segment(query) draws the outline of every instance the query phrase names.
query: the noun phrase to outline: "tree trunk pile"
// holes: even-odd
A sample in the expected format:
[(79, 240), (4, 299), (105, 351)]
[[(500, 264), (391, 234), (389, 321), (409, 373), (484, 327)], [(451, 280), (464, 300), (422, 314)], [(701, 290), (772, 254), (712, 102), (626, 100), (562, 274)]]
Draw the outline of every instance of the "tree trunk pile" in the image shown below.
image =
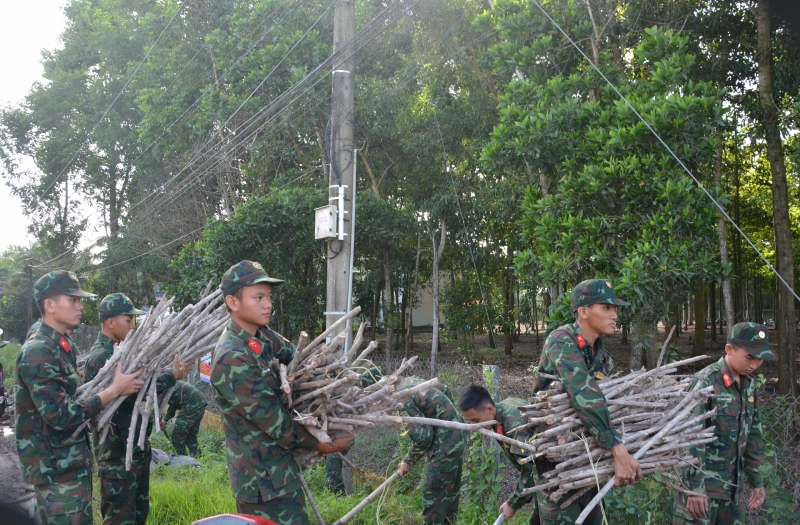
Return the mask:
[[(144, 381), (144, 385), (137, 395), (130, 426), (133, 430), (138, 423), (140, 427), (138, 446), (144, 448), (147, 435), (146, 430), (151, 414), (154, 415), (156, 432), (160, 432), (160, 412), (171, 394), (172, 388), (163, 393), (159, 401), (155, 384), (158, 376), (171, 369), (175, 356), (179, 354), (181, 363), (191, 363), (204, 354), (213, 349), (229, 318), (229, 314), (221, 304), (222, 295), (219, 289), (210, 294), (210, 286), (198, 304), (188, 305), (179, 312), (170, 310), (174, 297), (160, 302), (150, 310), (143, 323), (128, 334), (95, 377), (77, 389), (78, 400), (82, 400), (97, 394), (111, 385), (116, 371), (117, 364), (121, 362), (123, 373), (129, 374), (141, 369), (145, 370), (138, 378)], [(100, 432), (100, 443), (104, 442), (111, 426), (112, 417), (128, 396), (121, 396), (105, 407), (98, 416), (80, 426), (76, 431), (75, 436), (91, 422), (94, 432)], [(126, 469), (130, 470), (135, 432), (131, 431), (128, 436), (126, 460)]]
[[(378, 346), (374, 340), (362, 351), (358, 353), (363, 344), (366, 323), (361, 324), (350, 348), (342, 352), (345, 336), (344, 331), (325, 344), (326, 338), (337, 330), (342, 323), (361, 312), (358, 306), (309, 343), (306, 332), (301, 333), (294, 359), (287, 365), (279, 364), (275, 359), (273, 366), (281, 376), (281, 397), (284, 405), (305, 428), (321, 442), (326, 443), (350, 433), (362, 432), (396, 424), (395, 420), (382, 419), (397, 413), (409, 396), (440, 386), (436, 378), (411, 388), (397, 392), (396, 387), (404, 372), (416, 362), (417, 356), (402, 361), (399, 367), (373, 384), (361, 379), (370, 379), (369, 368), (373, 365), (368, 359), (369, 354)], [(305, 468), (321, 461), (325, 458), (315, 450), (297, 450), (295, 458)]]
[[(629, 452), (639, 461), (643, 474), (662, 473), (659, 480), (672, 488), (687, 492), (667, 480), (681, 481), (668, 471), (696, 463), (697, 459), (688, 453), (688, 448), (714, 441), (714, 427), (706, 427), (703, 421), (714, 416), (713, 410), (698, 416), (692, 416), (692, 409), (706, 403), (711, 387), (700, 390), (690, 388), (692, 377), (673, 375), (680, 366), (703, 360), (707, 356), (698, 356), (645, 371), (641, 370), (622, 377), (603, 380), (599, 384), (606, 398), (613, 427)], [(549, 389), (536, 394), (534, 403), (520, 407), (530, 421), (524, 427), (535, 427), (535, 437), (522, 448), (536, 452), (522, 461), (531, 461), (535, 458), (544, 458), (555, 464), (555, 468), (544, 475), (546, 482), (522, 492), (526, 494), (543, 491), (552, 491), (550, 498), (557, 503), (570, 491), (577, 491), (562, 507), (592, 488), (605, 483), (614, 476), (613, 461), (610, 451), (601, 448), (593, 437), (583, 435), (583, 426), (562, 384), (556, 380)]]

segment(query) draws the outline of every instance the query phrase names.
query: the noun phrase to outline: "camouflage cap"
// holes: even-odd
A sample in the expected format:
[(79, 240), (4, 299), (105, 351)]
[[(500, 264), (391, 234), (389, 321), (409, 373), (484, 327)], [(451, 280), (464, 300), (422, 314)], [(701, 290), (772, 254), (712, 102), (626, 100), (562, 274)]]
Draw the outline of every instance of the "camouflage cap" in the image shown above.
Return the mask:
[(360, 388), (365, 388), (374, 384), (381, 380), (384, 374), (382, 367), (376, 366), (369, 369), (362, 374), (359, 384)]
[(629, 306), (630, 303), (621, 300), (617, 298), (611, 283), (609, 280), (601, 279), (590, 279), (581, 282), (572, 290), (570, 298), (572, 311), (577, 311), (578, 307), (587, 306), (599, 303), (613, 304), (620, 306)]
[(81, 289), (77, 275), (73, 271), (60, 270), (47, 273), (38, 279), (34, 285), (34, 297), (37, 302), (43, 299), (57, 295), (67, 295), (81, 297), (96, 297), (96, 295), (85, 291)]
[(276, 285), (283, 283), (285, 281), (278, 279), (270, 278), (259, 263), (245, 260), (231, 266), (225, 273), (222, 278), (220, 286), (224, 297), (232, 294), (244, 287), (264, 282)]
[(101, 322), (119, 315), (139, 315), (144, 313), (142, 310), (136, 309), (131, 300), (125, 295), (121, 293), (114, 293), (108, 295), (102, 299), (98, 307), (99, 318)]
[(775, 359), (775, 354), (769, 349), (769, 340), (767, 328), (763, 325), (750, 322), (744, 322), (735, 324), (727, 341), (731, 345), (744, 348), (750, 355), (758, 359), (765, 360)]

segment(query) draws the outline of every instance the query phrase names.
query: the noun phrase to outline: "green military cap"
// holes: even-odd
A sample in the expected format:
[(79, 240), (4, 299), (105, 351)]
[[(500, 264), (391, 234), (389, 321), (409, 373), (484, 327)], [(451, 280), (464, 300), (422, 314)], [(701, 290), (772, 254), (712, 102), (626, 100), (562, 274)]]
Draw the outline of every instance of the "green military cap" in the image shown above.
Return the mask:
[(233, 294), (243, 287), (249, 286), (264, 282), (276, 285), (284, 282), (283, 280), (272, 278), (267, 275), (262, 266), (259, 262), (247, 261), (245, 260), (231, 266), (223, 275), (220, 287), (224, 297)]
[(629, 306), (630, 303), (621, 300), (617, 298), (611, 283), (609, 280), (601, 279), (590, 279), (581, 282), (572, 290), (570, 298), (572, 311), (577, 311), (578, 307), (587, 306), (599, 303), (612, 304), (620, 306)]
[(38, 279), (34, 285), (34, 297), (37, 302), (56, 295), (67, 295), (81, 297), (96, 297), (96, 295), (85, 291), (81, 289), (77, 275), (73, 271), (60, 270), (47, 273)]
[(125, 295), (121, 293), (112, 293), (103, 298), (98, 307), (98, 311), (101, 322), (119, 315), (139, 315), (144, 313), (142, 310), (136, 309), (131, 300)]
[(376, 366), (369, 369), (362, 374), (359, 384), (360, 388), (365, 388), (374, 384), (381, 380), (384, 374), (383, 370), (380, 366)]
[(776, 358), (774, 354), (769, 347), (768, 329), (763, 325), (750, 322), (744, 322), (735, 324), (727, 341), (731, 345), (744, 348), (752, 357), (762, 360), (768, 360)]

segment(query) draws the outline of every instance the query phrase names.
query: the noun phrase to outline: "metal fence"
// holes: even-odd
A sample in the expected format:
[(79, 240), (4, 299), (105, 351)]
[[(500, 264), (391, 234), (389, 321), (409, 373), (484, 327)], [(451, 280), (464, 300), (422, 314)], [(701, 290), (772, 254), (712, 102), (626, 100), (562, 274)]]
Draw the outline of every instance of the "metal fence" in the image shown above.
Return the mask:
[[(773, 478), (767, 482), (768, 502), (780, 497), (787, 506), (785, 519), (777, 523), (800, 523), (788, 516), (794, 512), (800, 512), (800, 423), (797, 416), (800, 405), (800, 397), (794, 399), (781, 396), (766, 386), (759, 391), (760, 412), (765, 439), (766, 462), (772, 464)], [(441, 361), (437, 368), (437, 378), (449, 387), (456, 398), (463, 387), (472, 384), (485, 384), (483, 366), (471, 365), (462, 361)], [(531, 396), (531, 374), (518, 367), (512, 371), (500, 368), (495, 387), (499, 388), (499, 398), (516, 397), (527, 399)], [(430, 378), (430, 365), (428, 361), (420, 359), (405, 374)], [(767, 516), (766, 506), (755, 512), (748, 512), (747, 523), (752, 524), (776, 523)], [(209, 410), (219, 412), (211, 389), (204, 385), (201, 389), (209, 402)], [(396, 359), (385, 369), (394, 370), (399, 366), (401, 359)], [(666, 497), (659, 503), (670, 507), (672, 501)], [(376, 358), (376, 364), (385, 364), (385, 360)]]

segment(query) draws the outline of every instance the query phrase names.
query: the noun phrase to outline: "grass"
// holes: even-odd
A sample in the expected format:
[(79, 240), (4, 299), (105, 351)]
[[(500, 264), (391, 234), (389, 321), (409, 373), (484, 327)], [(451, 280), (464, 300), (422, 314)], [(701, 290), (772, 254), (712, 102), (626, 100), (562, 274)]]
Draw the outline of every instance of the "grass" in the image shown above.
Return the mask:
[(10, 344), (0, 349), (0, 363), (2, 364), (4, 373), (4, 386), (9, 393), (13, 393), (13, 391), (15, 380), (15, 366), (17, 357), (21, 349), (21, 345), (14, 343), (10, 343)]

